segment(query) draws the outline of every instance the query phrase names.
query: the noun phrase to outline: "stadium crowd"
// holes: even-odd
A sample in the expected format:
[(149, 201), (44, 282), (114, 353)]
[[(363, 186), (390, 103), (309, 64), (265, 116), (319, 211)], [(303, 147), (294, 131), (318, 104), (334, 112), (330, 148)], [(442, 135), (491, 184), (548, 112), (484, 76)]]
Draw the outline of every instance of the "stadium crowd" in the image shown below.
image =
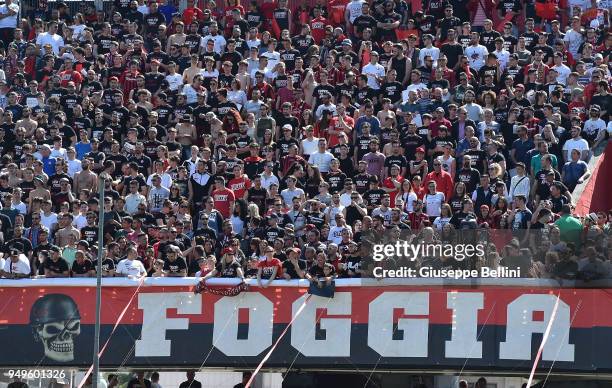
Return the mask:
[[(186, 3), (116, 0), (107, 12), (83, 2), (79, 11), (63, 3), (41, 2), (30, 9), (8, 0), (0, 8), (0, 39), (3, 43), (0, 71), (0, 239), (3, 250), (1, 277), (95, 277), (99, 224), (103, 224), (103, 276), (252, 277), (265, 286), (273, 279), (371, 277), (374, 265), (397, 265), (402, 257), (375, 264), (370, 256), (373, 242), (407, 240), (417, 244), (466, 242), (466, 234), (487, 244), (487, 255), (460, 262), (449, 256), (423, 257), (407, 265), (441, 268), (520, 266), (527, 277), (596, 279), (612, 277), (612, 211), (575, 216), (571, 192), (591, 175), (587, 165), (595, 149), (603, 147), (612, 132), (609, 58), (612, 51), (610, 0), (415, 0), (336, 0), (288, 5), (288, 0), (216, 3), (211, 0)], [(98, 200), (99, 185), (104, 185), (104, 202)]]

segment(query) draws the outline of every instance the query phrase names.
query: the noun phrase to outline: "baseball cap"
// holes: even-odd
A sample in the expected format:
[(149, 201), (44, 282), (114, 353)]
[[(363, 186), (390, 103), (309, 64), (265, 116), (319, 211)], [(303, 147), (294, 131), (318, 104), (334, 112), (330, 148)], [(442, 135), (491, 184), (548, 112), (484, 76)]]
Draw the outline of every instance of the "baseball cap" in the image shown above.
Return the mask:
[(24, 248), (22, 243), (20, 242), (15, 242), (11, 247), (11, 253), (15, 252), (20, 253), (22, 252)]
[(352, 43), (350, 39), (345, 39), (342, 41), (342, 45), (347, 45), (352, 47)]
[(227, 247), (225, 248), (224, 248), (222, 253), (225, 254), (235, 254), (235, 250), (231, 247)]
[(415, 152), (418, 153), (425, 153), (425, 151), (424, 147), (418, 147)]
[(302, 251), (298, 248), (294, 247), (287, 249), (287, 253), (292, 252), (294, 252), (298, 254), (298, 256), (301, 252)]

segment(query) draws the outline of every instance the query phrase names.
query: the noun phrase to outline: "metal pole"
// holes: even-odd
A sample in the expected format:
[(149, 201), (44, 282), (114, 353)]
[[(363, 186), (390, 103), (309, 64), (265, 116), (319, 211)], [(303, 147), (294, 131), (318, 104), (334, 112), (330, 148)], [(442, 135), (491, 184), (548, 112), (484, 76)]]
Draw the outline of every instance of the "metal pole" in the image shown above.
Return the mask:
[(102, 267), (104, 240), (103, 232), (104, 222), (104, 199), (105, 177), (100, 176), (98, 180), (99, 190), (98, 229), (98, 243), (97, 262), (96, 303), (96, 311), (95, 328), (94, 341), (93, 364), (92, 388), (98, 388), (99, 370), (100, 325), (101, 293)]

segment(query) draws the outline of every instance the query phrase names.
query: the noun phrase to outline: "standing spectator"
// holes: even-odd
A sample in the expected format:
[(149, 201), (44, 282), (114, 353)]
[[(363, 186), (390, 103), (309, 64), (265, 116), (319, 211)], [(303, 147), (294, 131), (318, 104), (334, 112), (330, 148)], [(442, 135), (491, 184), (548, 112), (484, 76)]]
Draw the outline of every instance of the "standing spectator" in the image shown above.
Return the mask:
[(12, 2), (12, 0), (5, 0), (4, 4), (0, 6), (0, 39), (3, 43), (3, 47), (6, 49), (11, 42), (13, 41), (14, 37), (14, 33), (17, 26), (17, 19), (19, 12), (19, 5)]
[(202, 383), (197, 380), (195, 380), (195, 371), (191, 370), (186, 372), (186, 374), (187, 380), (183, 382), (179, 385), (179, 388), (202, 388)]

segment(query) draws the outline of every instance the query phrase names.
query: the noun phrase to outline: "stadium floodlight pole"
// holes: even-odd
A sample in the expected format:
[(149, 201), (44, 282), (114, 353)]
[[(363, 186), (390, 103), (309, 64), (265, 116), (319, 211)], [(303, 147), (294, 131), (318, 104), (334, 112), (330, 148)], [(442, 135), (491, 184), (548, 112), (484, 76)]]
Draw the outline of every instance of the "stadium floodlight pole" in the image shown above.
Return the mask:
[(93, 362), (93, 366), (92, 387), (97, 388), (99, 384), (99, 368), (100, 356), (99, 358), (100, 342), (101, 290), (103, 250), (104, 240), (103, 232), (104, 221), (104, 202), (105, 176), (101, 174), (98, 179), (99, 198), (98, 213), (98, 239), (97, 262), (97, 267), (96, 271), (97, 275), (96, 288), (96, 309), (95, 328), (94, 339)]

